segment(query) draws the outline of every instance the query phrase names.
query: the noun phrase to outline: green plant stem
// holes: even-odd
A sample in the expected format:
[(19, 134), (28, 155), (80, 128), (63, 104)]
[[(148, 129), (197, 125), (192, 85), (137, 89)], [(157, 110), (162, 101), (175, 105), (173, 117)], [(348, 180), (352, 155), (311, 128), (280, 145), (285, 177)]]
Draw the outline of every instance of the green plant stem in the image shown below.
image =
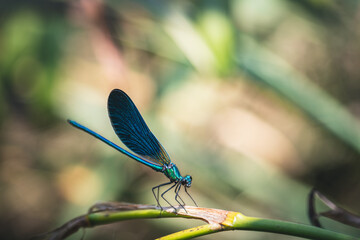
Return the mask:
[(107, 224), (124, 220), (139, 219), (156, 218), (160, 218), (172, 217), (176, 216), (176, 214), (158, 210), (150, 209), (146, 209), (142, 210), (121, 211), (117, 212), (97, 212), (88, 214), (87, 218), (91, 225), (94, 226)]
[(213, 233), (218, 231), (221, 230), (221, 226), (219, 224), (219, 227), (211, 225), (212, 224), (205, 224), (207, 225), (203, 225), (196, 227), (188, 229), (178, 232), (156, 239), (159, 240), (165, 240), (190, 239), (201, 236)]
[[(189, 239), (221, 231), (240, 230), (245, 230), (267, 232), (275, 233), (311, 239), (322, 240), (355, 240), (356, 238), (343, 234), (334, 232), (324, 229), (307, 225), (276, 220), (249, 217), (237, 212), (227, 212), (226, 217), (223, 222), (216, 222), (188, 229), (165, 236), (159, 239), (165, 240), (174, 239)], [(199, 211), (199, 215), (195, 215), (177, 214), (173, 212), (162, 211), (155, 209), (138, 209), (140, 210), (120, 211), (95, 212), (87, 214), (87, 218), (90, 226), (94, 226), (112, 223), (124, 220), (137, 219), (160, 218), (178, 217), (195, 218), (205, 220), (201, 215), (211, 211), (204, 209)]]
[(300, 224), (276, 220), (256, 218), (252, 217), (247, 217), (241, 214), (237, 213), (229, 213), (232, 214), (236, 214), (232, 218), (228, 218), (221, 226), (217, 224), (209, 224), (189, 229), (175, 233), (159, 238), (159, 240), (188, 239), (189, 239), (222, 231), (244, 230), (265, 232), (282, 234), (284, 235), (295, 236), (309, 239), (320, 240), (355, 240), (359, 238), (357, 238), (343, 234), (334, 232), (316, 227)]
[(235, 220), (229, 230), (239, 229), (237, 230), (246, 230), (267, 232), (276, 233), (306, 238), (320, 240), (353, 240), (358, 239), (344, 234), (338, 233), (320, 228), (302, 224), (281, 221), (277, 220), (265, 219), (250, 217), (236, 217)]

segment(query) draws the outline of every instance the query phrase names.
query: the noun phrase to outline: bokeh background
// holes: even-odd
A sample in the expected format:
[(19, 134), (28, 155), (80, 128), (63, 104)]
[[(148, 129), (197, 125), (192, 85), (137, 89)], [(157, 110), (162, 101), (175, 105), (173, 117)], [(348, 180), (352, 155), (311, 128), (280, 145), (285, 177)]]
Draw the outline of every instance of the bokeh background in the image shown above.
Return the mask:
[[(66, 119), (73, 119), (120, 144), (110, 124), (107, 114), (107, 96), (113, 88), (120, 88), (127, 92), (136, 104), (149, 126), (183, 173), (193, 175), (193, 185), (189, 191), (200, 206), (238, 211), (248, 215), (306, 223), (307, 194), (313, 186), (348, 210), (356, 213), (360, 212), (360, 133), (358, 119), (360, 115), (360, 2), (355, 0), (342, 1), (234, 0), (162, 1), (158, 0), (112, 1), (24, 1), (1, 1), (0, 16), (0, 233), (1, 239), (27, 239), (33, 235), (48, 231), (81, 214), (98, 201), (120, 201), (155, 204), (151, 191), (152, 187), (166, 181), (165, 177), (115, 151), (99, 141), (67, 124)], [(93, 229), (86, 230), (85, 239), (151, 239), (203, 223), (194, 220), (172, 219), (155, 219), (123, 222)], [(238, 231), (216, 234), (201, 239), (293, 239), (289, 237), (271, 234)], [(359, 236), (360, 231), (331, 221), (323, 220), (325, 227)], [(81, 231), (69, 239), (81, 239)]]

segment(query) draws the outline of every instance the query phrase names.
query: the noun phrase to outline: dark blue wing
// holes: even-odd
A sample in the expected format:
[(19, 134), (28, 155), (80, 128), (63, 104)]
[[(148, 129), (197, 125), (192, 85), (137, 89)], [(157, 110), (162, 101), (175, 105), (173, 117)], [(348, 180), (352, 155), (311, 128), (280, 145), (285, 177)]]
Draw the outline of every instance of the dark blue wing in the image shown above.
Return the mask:
[(162, 165), (166, 165), (170, 163), (170, 159), (168, 154), (147, 126), (141, 115), (135, 105), (126, 93), (118, 89), (114, 89), (110, 94), (108, 100), (108, 112), (113, 127), (117, 135), (126, 146), (135, 153), (149, 160)]

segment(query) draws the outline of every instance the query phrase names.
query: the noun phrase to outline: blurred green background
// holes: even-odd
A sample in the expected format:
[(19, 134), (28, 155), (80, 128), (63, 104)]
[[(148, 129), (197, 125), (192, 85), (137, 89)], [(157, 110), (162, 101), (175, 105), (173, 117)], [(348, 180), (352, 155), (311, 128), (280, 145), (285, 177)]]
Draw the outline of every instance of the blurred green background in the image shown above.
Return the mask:
[[(330, 198), (351, 212), (360, 213), (360, 133), (358, 119), (360, 115), (360, 2), (355, 0), (341, 1), (236, 0), (180, 1), (139, 0), (135, 1), (0, 1), (0, 128), (0, 235), (2, 239), (26, 239), (36, 234), (50, 230), (83, 213), (94, 203), (100, 200), (155, 204), (150, 188), (166, 181), (165, 177), (115, 151), (99, 141), (67, 124), (66, 119), (74, 119), (119, 144), (109, 121), (106, 108), (107, 97), (112, 89), (119, 88), (127, 92), (136, 104), (149, 126), (182, 172), (194, 176), (190, 192), (200, 206), (238, 211), (250, 216), (265, 217), (307, 223), (306, 204), (308, 191), (314, 186)], [(171, 219), (158, 219), (126, 222), (86, 230), (85, 239), (151, 239), (203, 223), (193, 220)], [(236, 231), (207, 236), (200, 239), (294, 239), (272, 234)], [(326, 227), (358, 236), (360, 231), (329, 221), (323, 221)], [(80, 239), (83, 233), (79, 232), (69, 239)], [(167, 198), (173, 200), (172, 192)]]

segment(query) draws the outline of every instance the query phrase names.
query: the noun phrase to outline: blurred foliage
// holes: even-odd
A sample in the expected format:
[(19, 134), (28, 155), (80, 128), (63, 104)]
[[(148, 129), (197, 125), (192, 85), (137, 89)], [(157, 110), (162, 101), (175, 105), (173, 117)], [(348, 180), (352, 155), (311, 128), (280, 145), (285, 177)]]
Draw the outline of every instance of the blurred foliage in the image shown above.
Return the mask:
[[(155, 203), (150, 188), (165, 181), (164, 177), (114, 151), (98, 141), (66, 124), (67, 117), (76, 120), (112, 140), (119, 142), (110, 125), (106, 111), (106, 98), (113, 88), (121, 88), (129, 94), (139, 108), (149, 126), (183, 173), (193, 175), (194, 182), (190, 192), (200, 206), (212, 207), (239, 211), (249, 215), (306, 222), (306, 197), (312, 185), (351, 212), (360, 212), (359, 158), (360, 70), (360, 34), (358, 26), (360, 6), (358, 1), (289, 1), (285, 0), (197, 1), (49, 1), (2, 1), (0, 11), (0, 134), (0, 211), (3, 217), (0, 221), (0, 234), (6, 239), (23, 239), (35, 234), (46, 231), (83, 212), (97, 200), (125, 201), (139, 203)], [(129, 222), (87, 231), (85, 239), (111, 239), (120, 237), (124, 239), (150, 239), (192, 226), (194, 221), (150, 220), (136, 224)], [(248, 239), (290, 239), (285, 237), (259, 233), (238, 232), (217, 234), (212, 238), (233, 239), (235, 235)], [(360, 236), (359, 231), (330, 222), (323, 222), (326, 227)]]

